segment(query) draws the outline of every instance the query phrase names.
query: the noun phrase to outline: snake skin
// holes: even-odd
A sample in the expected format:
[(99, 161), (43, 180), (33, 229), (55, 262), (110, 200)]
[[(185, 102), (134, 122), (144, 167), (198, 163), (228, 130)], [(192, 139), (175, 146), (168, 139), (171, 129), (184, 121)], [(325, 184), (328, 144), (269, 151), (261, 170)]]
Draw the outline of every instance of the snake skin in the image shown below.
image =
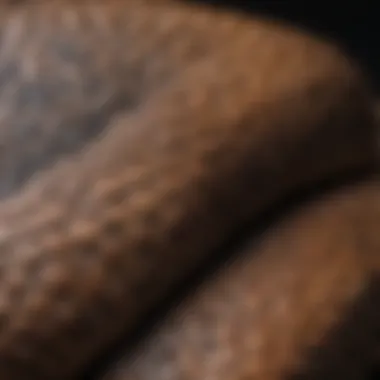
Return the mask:
[(303, 33), (270, 21), (257, 20), (180, 5), (170, 1), (119, 0), (95, 1), (45, 1), (0, 3), (0, 380), (72, 379), (122, 333), (132, 332), (140, 319), (247, 221), (256, 218), (271, 205), (297, 189), (311, 186), (318, 181), (370, 165), (375, 155), (373, 116), (371, 100), (358, 69), (338, 49)]
[(159, 323), (134, 352), (128, 352), (107, 366), (104, 375), (95, 378), (103, 380), (191, 380), (202, 379), (235, 380), (282, 380), (286, 379), (309, 380), (368, 380), (372, 369), (380, 363), (380, 322), (380, 178), (372, 178), (340, 186), (301, 204), (274, 220), (264, 232), (252, 234), (252, 238), (235, 252), (237, 258), (223, 266), (209, 278), (174, 311), (167, 316), (164, 323)]

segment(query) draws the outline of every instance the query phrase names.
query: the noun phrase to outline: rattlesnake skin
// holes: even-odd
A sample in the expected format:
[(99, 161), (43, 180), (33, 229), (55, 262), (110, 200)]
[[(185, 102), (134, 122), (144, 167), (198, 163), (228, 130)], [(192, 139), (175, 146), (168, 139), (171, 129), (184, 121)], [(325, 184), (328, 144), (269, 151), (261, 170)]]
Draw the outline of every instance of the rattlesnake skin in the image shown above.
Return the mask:
[(247, 221), (257, 218), (274, 203), (297, 189), (312, 186), (319, 181), (373, 165), (375, 151), (374, 125), (371, 97), (358, 68), (338, 49), (297, 30), (267, 20), (253, 19), (178, 4), (171, 1), (117, 0), (80, 2), (45, 0), (0, 4), (0, 282), (0, 380), (72, 379), (122, 333), (133, 332), (140, 319)]

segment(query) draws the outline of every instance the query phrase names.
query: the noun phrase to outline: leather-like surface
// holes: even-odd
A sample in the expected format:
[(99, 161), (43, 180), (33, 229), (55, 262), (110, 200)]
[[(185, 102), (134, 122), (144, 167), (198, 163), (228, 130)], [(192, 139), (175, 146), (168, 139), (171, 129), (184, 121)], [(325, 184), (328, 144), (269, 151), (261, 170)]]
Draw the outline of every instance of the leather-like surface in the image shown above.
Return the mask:
[(46, 1), (0, 3), (0, 369), (0, 379), (69, 379), (78, 374), (123, 333), (133, 332), (139, 321), (183, 280), (247, 221), (257, 218), (275, 202), (303, 187), (308, 188), (320, 181), (371, 165), (376, 155), (371, 97), (356, 67), (337, 49), (299, 31), (271, 22), (177, 4), (173, 1), (123, 0), (94, 1)]
[(234, 253), (235, 260), (226, 264), (209, 277), (171, 313), (151, 331), (135, 350), (117, 358), (107, 366), (103, 380), (175, 380), (216, 379), (220, 380), (347, 379), (366, 379), (377, 362), (376, 351), (380, 349), (380, 183), (377, 177), (339, 186), (298, 204), (271, 222), (264, 232), (252, 234), (248, 241)]

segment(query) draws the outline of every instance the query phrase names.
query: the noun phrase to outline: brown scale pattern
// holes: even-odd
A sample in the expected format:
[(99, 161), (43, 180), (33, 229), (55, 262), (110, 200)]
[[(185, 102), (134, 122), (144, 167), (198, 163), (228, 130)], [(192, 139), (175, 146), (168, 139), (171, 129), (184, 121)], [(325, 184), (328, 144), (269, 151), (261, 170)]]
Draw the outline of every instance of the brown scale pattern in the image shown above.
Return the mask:
[(141, 317), (248, 219), (256, 217), (273, 203), (296, 189), (345, 171), (369, 165), (374, 157), (374, 131), (369, 96), (355, 67), (337, 49), (300, 32), (274, 23), (177, 5), (171, 2), (134, 0), (84, 1), (51, 1), (0, 4), (0, 191), (0, 379), (69, 379), (122, 332), (132, 331)]
[(338, 188), (303, 204), (279, 218), (262, 234), (253, 233), (249, 243), (236, 253), (237, 259), (221, 269), (206, 281), (157, 327), (151, 333), (132, 354), (121, 356), (109, 365), (105, 375), (96, 378), (104, 380), (193, 380), (201, 379), (240, 380), (335, 379), (366, 379), (372, 366), (379, 364), (376, 352), (380, 347), (380, 179), (374, 178)]

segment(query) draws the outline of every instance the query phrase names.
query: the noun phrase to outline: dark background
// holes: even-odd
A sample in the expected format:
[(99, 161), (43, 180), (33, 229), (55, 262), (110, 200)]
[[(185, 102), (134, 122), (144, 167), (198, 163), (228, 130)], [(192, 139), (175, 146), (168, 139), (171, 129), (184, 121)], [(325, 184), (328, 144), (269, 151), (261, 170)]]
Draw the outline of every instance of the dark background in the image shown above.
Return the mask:
[(335, 40), (360, 62), (372, 79), (376, 91), (380, 93), (380, 6), (376, 7), (374, 0), (371, 5), (359, 5), (357, 0), (350, 5), (346, 2), (335, 0), (322, 2), (300, 1), (298, 5), (294, 2), (282, 1), (224, 0), (191, 0), (195, 2), (209, 4), (224, 8), (233, 8), (248, 13), (260, 13), (288, 21)]

